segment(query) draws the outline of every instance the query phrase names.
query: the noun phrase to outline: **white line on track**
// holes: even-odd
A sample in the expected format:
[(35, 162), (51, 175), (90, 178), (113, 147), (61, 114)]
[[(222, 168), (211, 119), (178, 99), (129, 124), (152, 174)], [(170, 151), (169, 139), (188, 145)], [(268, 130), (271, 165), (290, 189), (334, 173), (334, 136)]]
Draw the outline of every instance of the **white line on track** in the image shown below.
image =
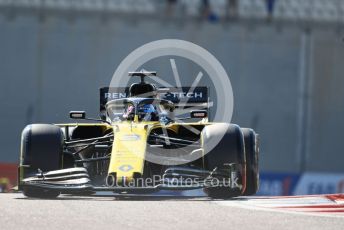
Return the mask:
[[(297, 206), (309, 206), (316, 205), (314, 206), (325, 205), (336, 205), (335, 202), (325, 197), (320, 196), (318, 197), (300, 197), (280, 198), (282, 199), (276, 198), (271, 199), (269, 198), (258, 198), (242, 197), (238, 199), (229, 200), (221, 201), (214, 201), (212, 202), (222, 206), (226, 206), (242, 208), (246, 209), (263, 211), (284, 213), (300, 215), (317, 216), (322, 216), (338, 218), (344, 218), (344, 212), (320, 212), (325, 209), (315, 208), (302, 208), (298, 209)], [(289, 207), (295, 207), (293, 208), (287, 208)]]

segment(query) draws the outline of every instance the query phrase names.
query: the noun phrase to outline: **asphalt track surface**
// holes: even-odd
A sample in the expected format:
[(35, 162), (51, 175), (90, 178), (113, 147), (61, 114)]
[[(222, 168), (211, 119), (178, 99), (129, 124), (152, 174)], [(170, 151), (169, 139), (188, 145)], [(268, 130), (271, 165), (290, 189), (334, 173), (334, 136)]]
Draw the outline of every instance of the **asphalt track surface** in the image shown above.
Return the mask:
[(241, 198), (225, 201), (210, 200), (205, 197), (156, 196), (127, 196), (105, 197), (90, 197), (62, 196), (54, 200), (43, 200), (26, 198), (19, 192), (14, 194), (0, 194), (0, 229), (4, 230), (11, 229), (115, 229), (148, 229), (186, 229), (191, 230), (210, 229), (214, 230), (223, 229), (247, 229), (251, 230), (258, 229), (290, 229), (294, 230), (301, 229), (307, 229), (311, 230), (344, 229), (344, 216), (296, 213), (277, 211), (270, 209), (259, 209), (242, 206), (239, 202), (246, 202), (248, 198)]

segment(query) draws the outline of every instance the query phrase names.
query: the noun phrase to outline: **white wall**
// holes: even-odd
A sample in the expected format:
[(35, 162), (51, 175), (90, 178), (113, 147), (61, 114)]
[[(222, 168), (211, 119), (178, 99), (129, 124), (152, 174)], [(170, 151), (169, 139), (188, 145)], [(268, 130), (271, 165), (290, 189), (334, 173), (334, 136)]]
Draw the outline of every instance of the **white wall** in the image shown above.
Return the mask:
[[(98, 88), (109, 84), (113, 73), (120, 62), (131, 51), (147, 42), (164, 38), (177, 38), (187, 40), (203, 46), (217, 57), (230, 75), (235, 97), (235, 110), (233, 121), (244, 127), (254, 127), (261, 135), (261, 170), (278, 171), (296, 171), (300, 169), (297, 147), (300, 55), (300, 45), (301, 33), (299, 29), (285, 28), (278, 30), (274, 27), (262, 25), (255, 27), (243, 27), (235, 24), (226, 26), (206, 23), (189, 22), (185, 25), (170, 23), (140, 20), (134, 23), (119, 18), (111, 19), (104, 24), (99, 19), (81, 17), (72, 22), (63, 16), (49, 17), (41, 24), (34, 15), (18, 16), (12, 21), (0, 13), (0, 113), (1, 142), (0, 161), (14, 162), (18, 161), (20, 133), (26, 124), (33, 122), (66, 122), (69, 110), (86, 110), (92, 117), (97, 115), (99, 103)], [(340, 139), (343, 126), (344, 108), (343, 104), (344, 94), (340, 87), (344, 84), (342, 76), (344, 55), (343, 44), (335, 33), (324, 32), (320, 34), (312, 34), (314, 45), (312, 102), (311, 131), (306, 169), (329, 171), (343, 171), (342, 163), (344, 159)], [(195, 76), (196, 69), (187, 65), (180, 70), (187, 76)], [(172, 75), (168, 66), (158, 66), (157, 70), (169, 79)]]

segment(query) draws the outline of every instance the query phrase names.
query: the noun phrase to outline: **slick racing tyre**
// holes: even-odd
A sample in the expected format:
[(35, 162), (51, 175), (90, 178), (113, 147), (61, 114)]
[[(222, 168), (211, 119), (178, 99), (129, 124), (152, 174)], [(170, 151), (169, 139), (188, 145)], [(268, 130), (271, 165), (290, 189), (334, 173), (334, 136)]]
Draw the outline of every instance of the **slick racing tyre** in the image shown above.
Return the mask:
[[(60, 128), (54, 125), (46, 124), (32, 124), (34, 125), (29, 125), (24, 129), (22, 133), (21, 146), (21, 166), (29, 166), (29, 167), (24, 169), (24, 171), (20, 173), (24, 178), (36, 173), (40, 170), (44, 172), (48, 171), (57, 170), (61, 168), (61, 164), (63, 151), (63, 145), (64, 137), (62, 132)], [(24, 186), (23, 191), (24, 195), (28, 197), (47, 198), (54, 198), (58, 196), (60, 192), (53, 191), (37, 188), (32, 188)], [(25, 167), (20, 167), (21, 171)]]
[(244, 137), (245, 146), (246, 166), (246, 188), (243, 195), (253, 195), (258, 191), (259, 185), (259, 170), (258, 166), (259, 144), (257, 135), (254, 131), (254, 130), (247, 128), (243, 128), (240, 130), (242, 130)]
[[(202, 139), (204, 151), (208, 153), (204, 157), (205, 168), (210, 171), (216, 168), (220, 170), (226, 165), (233, 163), (237, 164), (243, 167), (245, 166), (245, 157), (244, 140), (242, 132), (239, 126), (234, 124), (220, 123), (206, 126), (202, 131)], [(204, 188), (204, 192), (210, 197), (215, 198), (221, 198), (221, 199), (233, 197), (238, 196), (242, 194), (241, 188), (232, 189), (227, 187), (216, 186), (218, 187), (208, 187)], [(208, 151), (209, 147), (209, 143), (214, 139), (220, 140), (218, 144), (212, 149)]]

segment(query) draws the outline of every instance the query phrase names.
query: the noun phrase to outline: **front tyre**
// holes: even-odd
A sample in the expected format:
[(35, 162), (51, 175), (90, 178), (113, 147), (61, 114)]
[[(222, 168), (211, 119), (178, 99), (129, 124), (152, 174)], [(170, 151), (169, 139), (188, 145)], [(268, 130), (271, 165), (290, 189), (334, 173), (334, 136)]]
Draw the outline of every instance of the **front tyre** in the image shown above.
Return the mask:
[[(20, 179), (19, 183), (20, 185), (23, 178), (28, 177), (36, 173), (40, 170), (44, 172), (61, 169), (63, 149), (64, 136), (61, 129), (57, 126), (49, 124), (33, 124), (28, 126), (22, 131), (21, 148), (20, 173)], [(55, 198), (61, 193), (45, 189), (28, 187), (23, 186), (23, 194), (28, 197), (43, 198)]]
[(246, 164), (246, 188), (243, 195), (249, 196), (250, 195), (254, 195), (258, 191), (259, 185), (259, 169), (258, 165), (259, 149), (258, 135), (252, 129), (248, 128), (244, 128), (240, 129), (242, 130), (244, 137), (245, 144)]
[[(204, 157), (204, 163), (206, 169), (211, 171), (216, 168), (220, 170), (224, 168), (224, 165), (228, 165), (234, 163), (243, 167), (245, 166), (245, 157), (244, 140), (243, 135), (239, 126), (234, 124), (220, 123), (206, 126), (202, 131), (202, 139), (204, 151), (207, 153)], [(222, 199), (240, 196), (242, 192), (240, 188), (235, 189), (226, 187), (216, 186), (218, 187), (210, 187), (204, 188), (204, 192), (211, 198), (218, 198)], [(220, 140), (216, 146), (212, 146), (215, 140)]]

